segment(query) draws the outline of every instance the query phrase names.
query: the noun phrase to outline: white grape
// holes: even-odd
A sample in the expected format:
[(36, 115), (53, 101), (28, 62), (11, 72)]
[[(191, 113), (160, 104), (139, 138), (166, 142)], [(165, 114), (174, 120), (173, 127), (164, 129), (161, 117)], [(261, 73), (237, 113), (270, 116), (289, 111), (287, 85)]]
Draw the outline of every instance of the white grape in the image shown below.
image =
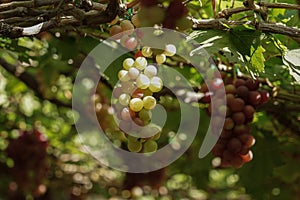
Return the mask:
[(134, 63), (134, 59), (130, 58), (126, 58), (123, 62), (123, 67), (124, 69), (129, 70), (129, 68), (133, 67)]
[(153, 77), (150, 81), (149, 89), (153, 92), (158, 92), (162, 89), (163, 85), (163, 83), (161, 79), (159, 77), (155, 76), (156, 77)]
[(119, 81), (120, 80), (123, 82), (129, 81), (130, 79), (130, 77), (128, 75), (128, 71), (124, 70), (120, 70), (118, 74)]
[(124, 106), (127, 106), (129, 103), (131, 98), (129, 94), (126, 94), (124, 93), (120, 95), (119, 99), (118, 99), (120, 104)]
[(136, 61), (135, 59), (134, 65), (137, 69), (142, 70), (147, 66), (147, 62), (146, 58), (142, 57), (138, 57), (137, 59), (136, 57)]
[(150, 78), (152, 78), (152, 77), (157, 75), (157, 68), (156, 67), (152, 65), (148, 65), (144, 70), (144, 74)]
[(165, 46), (165, 49), (164, 54), (167, 56), (174, 56), (176, 53), (176, 46), (172, 44), (169, 44)]
[(134, 80), (138, 78), (136, 77), (138, 77), (140, 72), (139, 71), (139, 70), (133, 67), (131, 67), (130, 69), (129, 67), (128, 73), (128, 77), (129, 75), (130, 79)]
[(130, 110), (126, 107), (122, 109), (121, 114), (121, 118), (126, 121), (130, 120), (131, 118)]
[(165, 62), (166, 60), (166, 55), (164, 54), (159, 54), (157, 55), (156, 56), (156, 62), (159, 64), (161, 64)]
[(143, 56), (147, 57), (151, 57), (153, 52), (152, 51), (150, 47), (146, 46), (144, 48), (143, 46), (141, 53), (142, 51)]
[(147, 96), (143, 98), (143, 102), (144, 106), (145, 109), (149, 110), (153, 109), (156, 105), (156, 99), (152, 96)]
[(150, 84), (150, 80), (146, 75), (142, 74), (140, 74), (136, 80), (136, 84), (138, 88), (143, 89), (144, 89), (148, 88)]
[(135, 112), (140, 112), (138, 111), (142, 110), (143, 106), (143, 101), (139, 98), (134, 98), (130, 100), (129, 105), (130, 109)]

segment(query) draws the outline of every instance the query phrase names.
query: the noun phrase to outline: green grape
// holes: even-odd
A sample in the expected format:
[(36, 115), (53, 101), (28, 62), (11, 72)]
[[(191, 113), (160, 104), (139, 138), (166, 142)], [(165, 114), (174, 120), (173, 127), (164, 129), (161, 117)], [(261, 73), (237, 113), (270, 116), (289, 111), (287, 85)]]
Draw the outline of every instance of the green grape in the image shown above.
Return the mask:
[(116, 131), (113, 133), (113, 137), (118, 140), (122, 141), (126, 141), (126, 139), (125, 134), (121, 131)]
[(153, 109), (156, 105), (156, 99), (152, 96), (147, 96), (143, 98), (143, 100), (144, 108), (149, 110)]
[(146, 57), (151, 57), (153, 53), (150, 47), (146, 46), (142, 48), (142, 55)]
[(156, 141), (150, 139), (144, 143), (144, 150), (143, 148), (144, 153), (156, 152), (155, 151), (157, 150), (158, 146), (156, 142)]
[(120, 95), (119, 99), (118, 99), (120, 104), (124, 106), (127, 106), (129, 103), (131, 98), (130, 95), (124, 93)]
[(146, 75), (142, 74), (140, 74), (136, 80), (136, 84), (138, 88), (142, 89), (146, 89), (148, 88), (150, 84), (150, 80), (149, 79)]
[(161, 64), (165, 62), (166, 60), (166, 55), (164, 54), (159, 54), (157, 55), (156, 56), (156, 62), (159, 64)]
[(135, 152), (137, 153), (141, 151), (142, 147), (142, 145), (140, 141), (136, 140), (128, 140), (128, 144), (127, 146), (129, 151), (131, 152)]
[(124, 70), (120, 70), (118, 74), (119, 81), (120, 80), (123, 82), (129, 81), (130, 79), (130, 77), (128, 75), (128, 71)]
[(142, 109), (138, 114), (139, 118), (145, 123), (143, 124), (150, 122), (151, 120), (152, 115), (151, 111), (144, 109)]
[(165, 49), (164, 54), (167, 56), (174, 56), (176, 53), (176, 46), (172, 44), (169, 44), (165, 46)]
[(143, 101), (141, 99), (137, 98), (134, 98), (130, 100), (129, 105), (130, 109), (135, 112), (140, 112), (138, 111), (142, 110), (143, 106)]
[(128, 76), (131, 77), (129, 78), (133, 80), (137, 79), (138, 75), (139, 77), (139, 70), (133, 67), (131, 67), (128, 71)]
[(123, 68), (127, 70), (129, 70), (132, 66), (133, 68), (134, 63), (134, 59), (130, 58), (126, 58), (123, 62)]
[(157, 68), (156, 67), (152, 65), (148, 65), (144, 70), (144, 74), (150, 78), (151, 78), (157, 75)]
[(134, 65), (137, 69), (142, 70), (146, 67), (148, 63), (147, 62), (146, 58), (142, 57), (138, 57), (138, 59), (137, 57), (134, 63)]
[(150, 81), (149, 89), (153, 92), (159, 92), (163, 87), (163, 83), (161, 79), (159, 77), (155, 76), (156, 77), (153, 77)]

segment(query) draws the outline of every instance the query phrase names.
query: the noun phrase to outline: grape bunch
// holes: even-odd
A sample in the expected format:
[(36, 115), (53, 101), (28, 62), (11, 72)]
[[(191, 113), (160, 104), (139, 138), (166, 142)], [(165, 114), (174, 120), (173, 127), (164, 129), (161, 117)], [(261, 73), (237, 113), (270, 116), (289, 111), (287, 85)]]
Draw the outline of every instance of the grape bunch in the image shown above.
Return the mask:
[[(253, 157), (252, 151), (249, 149), (255, 144), (255, 139), (250, 133), (250, 124), (252, 121), (257, 107), (262, 104), (267, 102), (269, 98), (269, 93), (265, 90), (258, 90), (260, 83), (258, 80), (254, 80), (250, 78), (245, 79), (241, 78), (233, 79), (225, 74), (222, 74), (222, 78), (214, 78), (210, 83), (213, 90), (208, 94), (207, 84), (202, 86), (202, 92), (206, 93), (202, 101), (209, 103), (208, 110), (209, 115), (211, 115), (212, 107), (211, 100), (214, 100), (214, 106), (218, 113), (226, 112), (225, 122), (219, 139), (212, 151), (213, 155), (221, 158), (221, 167), (227, 167), (231, 166), (235, 168), (239, 168), (245, 163), (251, 161)], [(218, 99), (223, 97), (226, 95), (226, 105), (222, 105)], [(217, 126), (218, 121), (219, 121), (217, 116), (213, 123)], [(225, 88), (225, 94), (221, 92), (220, 88), (224, 86)]]
[[(112, 38), (116, 40), (120, 40), (120, 44), (130, 50), (132, 50), (136, 48), (138, 44), (138, 38), (134, 32), (135, 27), (133, 23), (129, 20), (122, 20), (119, 25), (117, 24), (111, 26), (109, 33)], [(136, 17), (133, 18), (133, 19), (136, 25), (138, 23)]]
[(136, 18), (138, 19), (140, 25), (144, 27), (152, 27), (155, 25), (161, 25), (165, 28), (183, 30), (185, 30), (192, 27), (192, 22), (188, 19), (187, 18), (188, 10), (184, 4), (182, 0), (176, 0), (170, 1), (169, 5), (164, 5), (160, 2), (162, 1), (154, 0), (142, 0), (140, 4), (141, 9), (139, 11)]
[[(130, 152), (142, 152), (147, 153), (156, 151), (158, 146), (156, 140), (160, 139), (161, 128), (153, 123), (151, 123), (152, 113), (151, 111), (156, 107), (157, 102), (152, 93), (156, 93), (162, 90), (163, 86), (163, 82), (159, 76), (158, 78), (158, 65), (165, 62), (167, 54), (169, 56), (176, 54), (176, 47), (173, 45), (167, 44), (163, 54), (154, 55), (152, 49), (145, 45), (141, 50), (136, 53), (140, 55), (135, 58), (126, 58), (123, 62), (123, 68), (118, 73), (119, 84), (113, 89), (113, 96), (115, 99), (114, 105), (119, 121), (118, 125), (121, 132), (122, 131), (127, 138), (128, 142), (127, 147)], [(157, 63), (148, 63), (147, 57), (149, 58), (154, 56)]]
[(36, 130), (30, 131), (20, 132), (20, 135), (17, 139), (11, 140), (7, 148), (7, 153), (10, 158), (14, 161), (14, 165), (12, 169), (12, 176), (18, 187), (18, 191), (11, 191), (16, 193), (16, 195), (20, 193), (23, 194), (30, 192), (37, 196), (41, 195), (38, 191), (38, 186), (44, 182), (46, 178), (48, 170), (48, 156), (47, 152), (48, 142), (41, 132)]

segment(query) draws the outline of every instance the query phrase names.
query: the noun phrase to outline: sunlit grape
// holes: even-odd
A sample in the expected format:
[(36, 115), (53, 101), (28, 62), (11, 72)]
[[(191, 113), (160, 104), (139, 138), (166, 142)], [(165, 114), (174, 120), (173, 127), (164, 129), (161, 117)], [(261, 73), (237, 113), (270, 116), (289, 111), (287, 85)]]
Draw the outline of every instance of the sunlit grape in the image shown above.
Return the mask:
[(143, 101), (139, 98), (134, 98), (130, 100), (129, 105), (130, 109), (134, 111), (135, 112), (140, 112), (138, 111), (142, 110), (143, 106)]
[(120, 95), (118, 101), (119, 99), (119, 103), (124, 106), (127, 106), (129, 103), (131, 98), (129, 94), (126, 94), (124, 93)]
[(167, 44), (165, 47), (164, 55), (165, 54), (167, 56), (174, 56), (176, 53), (176, 46), (172, 44)]
[(152, 77), (157, 75), (157, 68), (156, 67), (152, 65), (148, 65), (144, 70), (144, 74), (150, 78), (152, 78)]
[(134, 65), (137, 69), (142, 70), (147, 66), (147, 62), (146, 58), (142, 57), (138, 57), (137, 59), (136, 57), (136, 61), (135, 59)]
[(134, 63), (134, 59), (130, 58), (126, 58), (123, 62), (123, 68), (127, 70), (129, 70), (132, 66), (133, 68)]
[(128, 75), (128, 71), (124, 70), (120, 70), (118, 74), (119, 81), (120, 80), (124, 82), (131, 80), (130, 79), (130, 77)]
[(147, 57), (151, 57), (153, 53), (150, 47), (146, 46), (142, 48), (142, 52), (143, 56)]
[(139, 71), (139, 70), (133, 67), (128, 70), (128, 75), (130, 78), (130, 79), (134, 80), (138, 78), (136, 77), (138, 77), (140, 72)]
[(161, 64), (165, 62), (166, 60), (166, 55), (164, 54), (159, 54), (157, 55), (156, 56), (156, 62), (159, 64)]
[(155, 76), (156, 77), (153, 77), (150, 81), (149, 89), (153, 92), (159, 92), (163, 87), (163, 83), (161, 79), (159, 77)]
[(156, 105), (156, 99), (152, 96), (147, 96), (143, 98), (144, 108), (149, 110), (153, 109)]
[(138, 88), (143, 89), (144, 89), (148, 88), (150, 84), (150, 80), (146, 75), (142, 74), (140, 74), (136, 80), (136, 84)]

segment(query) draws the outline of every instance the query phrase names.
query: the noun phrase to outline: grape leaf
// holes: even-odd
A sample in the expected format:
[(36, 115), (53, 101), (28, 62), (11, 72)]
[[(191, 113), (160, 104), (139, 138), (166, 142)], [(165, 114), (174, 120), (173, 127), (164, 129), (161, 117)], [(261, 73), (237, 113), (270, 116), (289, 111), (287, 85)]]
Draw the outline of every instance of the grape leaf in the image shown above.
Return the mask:
[(288, 66), (290, 71), (290, 74), (294, 77), (296, 81), (300, 83), (300, 49), (295, 49), (293, 50), (287, 51), (285, 55), (283, 56), (283, 60), (284, 64)]
[(265, 50), (262, 46), (259, 46), (255, 49), (252, 45), (251, 48), (251, 56), (250, 60), (251, 64), (257, 71), (262, 72), (264, 71), (265, 66), (264, 62), (265, 62), (264, 54), (262, 54), (266, 51)]

